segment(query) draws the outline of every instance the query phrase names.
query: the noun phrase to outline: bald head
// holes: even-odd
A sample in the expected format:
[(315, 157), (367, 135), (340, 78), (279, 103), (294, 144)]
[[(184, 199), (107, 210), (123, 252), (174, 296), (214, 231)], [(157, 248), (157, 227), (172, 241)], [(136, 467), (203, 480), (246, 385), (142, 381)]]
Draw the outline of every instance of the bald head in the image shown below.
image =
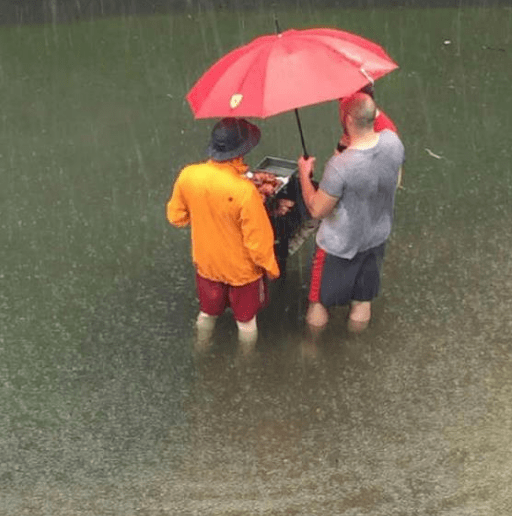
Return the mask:
[(367, 93), (358, 92), (344, 99), (340, 103), (340, 114), (343, 113), (343, 119), (349, 114), (353, 120), (356, 127), (361, 130), (369, 130), (373, 128), (376, 115), (376, 105), (373, 99)]

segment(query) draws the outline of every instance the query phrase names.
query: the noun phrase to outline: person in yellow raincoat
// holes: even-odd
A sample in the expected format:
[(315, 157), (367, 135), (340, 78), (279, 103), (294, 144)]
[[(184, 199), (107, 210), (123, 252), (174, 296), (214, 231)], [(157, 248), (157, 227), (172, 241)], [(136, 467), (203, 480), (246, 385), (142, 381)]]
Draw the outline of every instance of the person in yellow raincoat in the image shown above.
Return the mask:
[(228, 305), (232, 308), (237, 325), (240, 348), (245, 355), (254, 349), (258, 335), (256, 317), (259, 310), (269, 304), (267, 279), (276, 279), (280, 273), (274, 252), (274, 233), (261, 196), (253, 182), (244, 176), (249, 167), (244, 163), (244, 155), (257, 145), (260, 139), (260, 129), (244, 119), (224, 118), (214, 126), (207, 151), (208, 161), (186, 166), (180, 173), (174, 185), (172, 195), (167, 204), (167, 218), (170, 223), (179, 227), (191, 225), (192, 258), (196, 271), (196, 284), (200, 310), (196, 323), (195, 351), (203, 351), (209, 348), (216, 320)]

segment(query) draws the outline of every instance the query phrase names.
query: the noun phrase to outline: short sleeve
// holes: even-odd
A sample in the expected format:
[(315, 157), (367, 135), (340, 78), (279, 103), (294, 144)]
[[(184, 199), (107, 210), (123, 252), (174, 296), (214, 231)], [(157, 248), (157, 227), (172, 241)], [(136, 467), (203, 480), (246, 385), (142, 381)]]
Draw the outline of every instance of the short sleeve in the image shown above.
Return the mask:
[(342, 196), (345, 185), (345, 182), (340, 171), (340, 160), (341, 156), (333, 156), (327, 163), (324, 170), (323, 176), (320, 182), (319, 188), (330, 196), (338, 198)]

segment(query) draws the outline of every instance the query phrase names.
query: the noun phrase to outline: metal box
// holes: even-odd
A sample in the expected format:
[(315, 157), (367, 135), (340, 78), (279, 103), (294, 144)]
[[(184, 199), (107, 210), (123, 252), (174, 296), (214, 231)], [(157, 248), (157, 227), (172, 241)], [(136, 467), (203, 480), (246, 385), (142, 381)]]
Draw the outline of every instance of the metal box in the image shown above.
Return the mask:
[(262, 171), (272, 173), (278, 176), (289, 177), (298, 172), (298, 167), (296, 161), (279, 158), (275, 157), (267, 156), (255, 167), (255, 171)]

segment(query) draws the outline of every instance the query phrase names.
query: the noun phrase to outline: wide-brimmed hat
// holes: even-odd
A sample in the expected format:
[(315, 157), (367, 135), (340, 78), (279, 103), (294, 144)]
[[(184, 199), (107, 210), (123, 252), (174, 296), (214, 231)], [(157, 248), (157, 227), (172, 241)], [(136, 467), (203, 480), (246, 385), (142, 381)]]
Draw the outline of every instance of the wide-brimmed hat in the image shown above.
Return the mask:
[(212, 131), (209, 145), (206, 152), (208, 156), (217, 161), (225, 161), (240, 156), (244, 155), (257, 145), (260, 139), (261, 133), (258, 127), (241, 118), (224, 118), (215, 125)]

